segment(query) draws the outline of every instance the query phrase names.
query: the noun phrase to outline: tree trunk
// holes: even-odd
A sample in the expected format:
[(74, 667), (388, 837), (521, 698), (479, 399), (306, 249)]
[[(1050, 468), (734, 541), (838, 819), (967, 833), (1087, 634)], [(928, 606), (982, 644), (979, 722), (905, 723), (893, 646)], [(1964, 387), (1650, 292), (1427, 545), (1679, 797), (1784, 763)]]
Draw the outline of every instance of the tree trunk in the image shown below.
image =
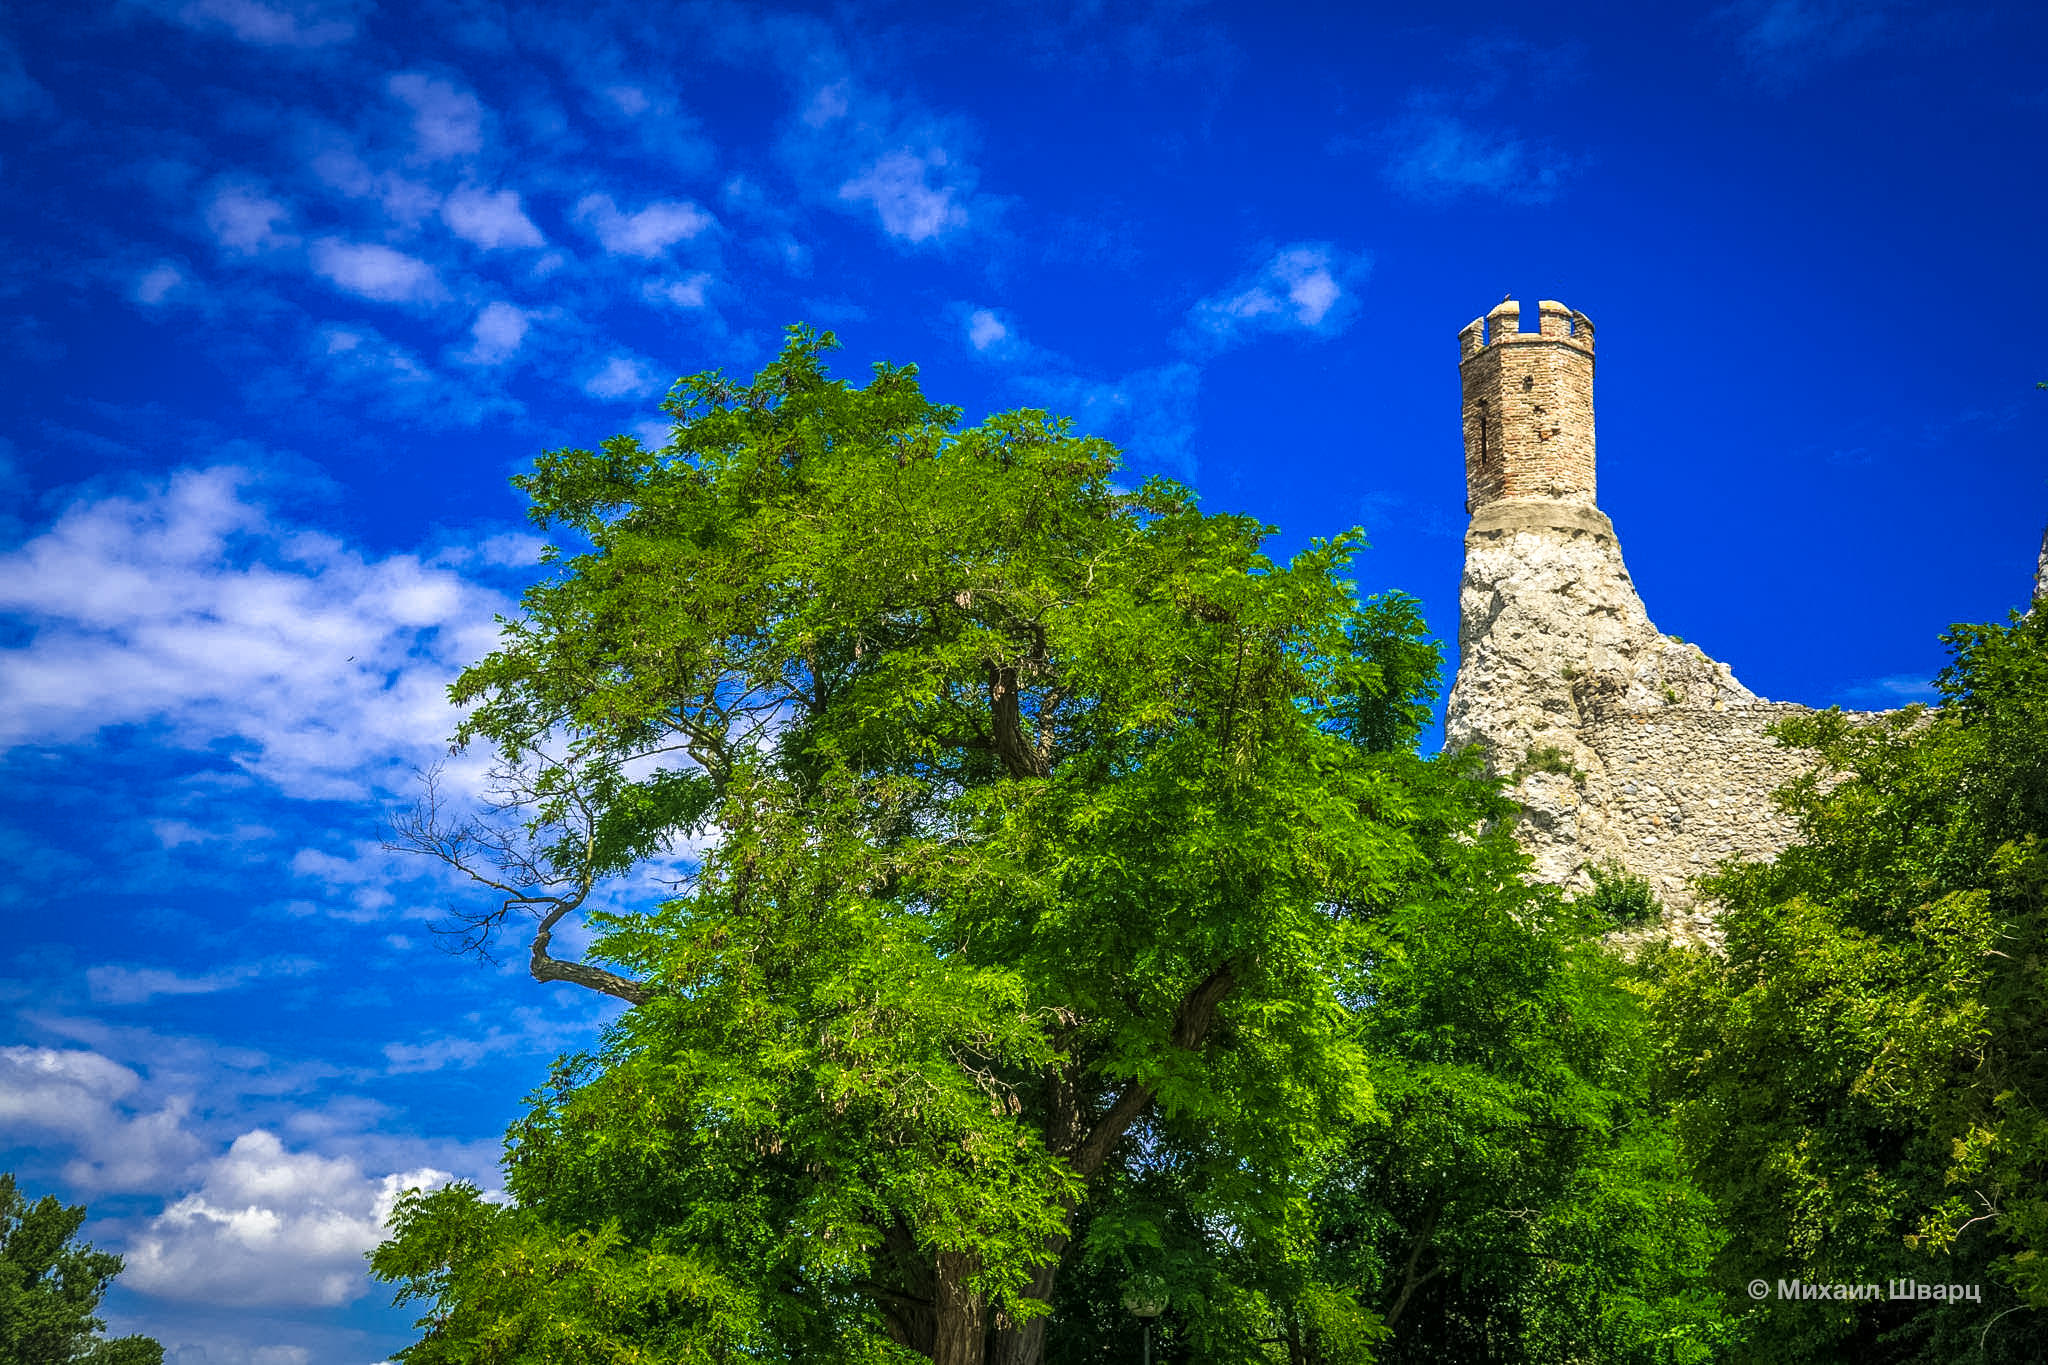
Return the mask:
[[(1041, 1314), (1022, 1324), (1006, 1328), (997, 1333), (988, 1365), (1039, 1365), (1044, 1353), (1049, 1317)], [(1035, 1270), (1028, 1296), (1050, 1304), (1059, 1264), (1058, 1256), (1064, 1253), (1067, 1238), (1052, 1238), (1055, 1260)]]
[(969, 1281), (979, 1267), (978, 1259), (968, 1254), (941, 1252), (936, 1259), (935, 1330), (932, 1353), (933, 1365), (983, 1365), (985, 1352), (986, 1306), (980, 1294), (971, 1288)]

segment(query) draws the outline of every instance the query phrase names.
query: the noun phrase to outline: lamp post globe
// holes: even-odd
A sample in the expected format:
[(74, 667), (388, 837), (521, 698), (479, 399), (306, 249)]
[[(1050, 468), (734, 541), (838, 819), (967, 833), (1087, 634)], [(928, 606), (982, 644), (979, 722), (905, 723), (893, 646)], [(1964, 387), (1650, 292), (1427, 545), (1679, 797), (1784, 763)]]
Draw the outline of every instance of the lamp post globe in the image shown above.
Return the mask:
[(1143, 1333), (1143, 1365), (1151, 1365), (1150, 1322), (1162, 1313), (1167, 1305), (1167, 1292), (1165, 1283), (1158, 1276), (1140, 1275), (1128, 1282), (1123, 1297), (1123, 1307), (1141, 1321)]

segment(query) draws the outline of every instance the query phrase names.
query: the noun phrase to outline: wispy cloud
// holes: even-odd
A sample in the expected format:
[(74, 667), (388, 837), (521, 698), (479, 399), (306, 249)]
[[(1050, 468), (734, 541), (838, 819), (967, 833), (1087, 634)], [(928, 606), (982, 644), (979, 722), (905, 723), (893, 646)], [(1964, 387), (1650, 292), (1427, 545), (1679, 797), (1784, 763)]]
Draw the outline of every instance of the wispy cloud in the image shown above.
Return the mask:
[(1453, 113), (1417, 111), (1396, 122), (1387, 133), (1390, 151), (1383, 170), (1392, 188), (1419, 201), (1442, 203), (1469, 196), (1490, 197), (1512, 203), (1538, 205), (1555, 201), (1573, 175), (1585, 166), (1586, 158), (1565, 152), (1546, 142), (1532, 141), (1511, 130), (1484, 127)]
[(16, 1142), (26, 1137), (70, 1152), (62, 1170), (66, 1180), (88, 1190), (149, 1190), (177, 1177), (202, 1150), (202, 1141), (183, 1126), (192, 1106), (189, 1096), (164, 1096), (155, 1108), (139, 1106), (145, 1082), (136, 1070), (93, 1051), (22, 1046), (0, 1048), (0, 1131)]
[(981, 308), (970, 311), (966, 321), (966, 334), (969, 345), (976, 351), (986, 353), (1009, 338), (1009, 328), (993, 310)]
[(622, 212), (609, 194), (591, 194), (578, 201), (574, 215), (592, 229), (606, 253), (652, 260), (663, 258), (677, 244), (693, 239), (715, 225), (714, 217), (691, 201), (655, 201), (632, 213)]
[(476, 156), (483, 148), (484, 107), (475, 95), (445, 80), (418, 72), (402, 72), (389, 77), (388, 90), (411, 109), (416, 151), (428, 162)]
[(457, 1034), (444, 1034), (419, 1043), (393, 1042), (382, 1048), (391, 1074), (416, 1074), (452, 1068), (468, 1069), (491, 1057), (507, 1055), (551, 1055), (572, 1041), (588, 1034), (588, 1025), (580, 1020), (550, 1018), (529, 1006), (508, 1011), (513, 1027), (508, 1028), (481, 1014), (470, 1017), (471, 1028)]
[(280, 227), (293, 217), (289, 206), (249, 184), (230, 182), (216, 189), (205, 211), (205, 223), (218, 245), (231, 255), (248, 256), (294, 243), (298, 240)]
[(1847, 59), (1899, 37), (1909, 6), (1897, 0), (1738, 0), (1715, 11), (1712, 19), (1733, 36), (1750, 75), (1769, 85), (1790, 85), (1815, 69)]
[(18, 47), (4, 35), (0, 35), (0, 118), (17, 119), (46, 114), (55, 110), (55, 102), (48, 91), (29, 74)]
[(1197, 461), (1194, 446), (1202, 371), (1195, 364), (1183, 361), (1136, 369), (1109, 380), (1092, 379), (1078, 374), (1051, 372), (1023, 376), (1019, 384), (1039, 405), (1057, 413), (1072, 415), (1081, 431), (1113, 438), (1141, 469), (1162, 471), (1189, 483), (1197, 476)]
[(523, 210), (520, 194), (510, 189), (488, 190), (472, 187), (463, 187), (450, 194), (441, 207), (442, 220), (456, 236), (485, 249), (539, 247), (545, 244), (545, 238)]
[(1879, 709), (1894, 709), (1913, 703), (1931, 703), (1938, 699), (1939, 693), (1929, 679), (1918, 675), (1902, 674), (1871, 679), (1849, 684), (1840, 689), (1841, 696), (1855, 705)]
[(107, 964), (90, 968), (86, 974), (89, 993), (95, 1003), (121, 1005), (144, 1003), (159, 996), (205, 995), (233, 989), (263, 977), (300, 976), (319, 969), (321, 964), (308, 958), (284, 958), (258, 962), (236, 964), (198, 975), (187, 975), (168, 969)]
[(610, 401), (647, 399), (659, 390), (660, 382), (651, 363), (639, 357), (615, 353), (583, 382), (584, 391), (597, 398)]
[(1293, 332), (1325, 337), (1341, 331), (1355, 314), (1358, 294), (1371, 270), (1371, 255), (1362, 251), (1345, 251), (1329, 243), (1301, 242), (1278, 248), (1260, 265), (1221, 290), (1198, 301), (1187, 313), (1188, 339), (1195, 350), (1207, 352), (1220, 351), (1262, 335)]
[(921, 243), (966, 226), (970, 220), (965, 201), (972, 190), (972, 176), (950, 168), (950, 157), (943, 148), (929, 147), (919, 150), (901, 148), (888, 152), (839, 186), (838, 197), (844, 202), (870, 205), (887, 235), (911, 243)]
[(835, 53), (820, 64), (840, 68), (830, 78), (811, 77), (800, 84), (797, 113), (783, 146), (799, 178), (841, 210), (869, 215), (887, 238), (917, 247), (942, 241), (991, 221), (999, 206), (977, 192), (979, 173), (966, 148), (971, 139), (966, 128), (864, 83), (844, 71), (845, 59)]
[(680, 278), (649, 280), (643, 288), (643, 297), (677, 309), (694, 310), (705, 308), (708, 304), (712, 276), (707, 272), (696, 272)]
[(488, 373), (489, 365), (478, 365), (475, 350), (456, 350), (450, 357), (467, 368), (455, 374), (438, 370), (415, 351), (365, 324), (349, 324), (318, 327), (307, 343), (308, 356), (317, 372), (318, 382), (330, 400), (355, 402), (365, 412), (426, 427), (474, 426), (493, 415), (520, 412), (520, 404), (505, 393)]
[(494, 301), (480, 310), (472, 326), (473, 345), (459, 357), (467, 364), (486, 366), (500, 365), (513, 357), (520, 349), (529, 328), (529, 314), (524, 310), (505, 301)]
[(244, 768), (292, 796), (358, 799), (377, 786), (406, 789), (412, 766), (440, 752), (455, 719), (442, 691), (461, 662), (483, 655), (497, 638), (492, 614), (510, 609), (509, 601), (415, 555), (365, 556), (328, 535), (277, 517), (245, 493), (257, 482), (247, 469), (184, 470), (136, 494), (83, 498), (0, 560), (0, 613), (18, 624), (14, 645), (0, 650), (0, 746), (79, 744), (110, 726), (151, 725), (163, 746), (232, 752)]
[(147, 7), (178, 23), (198, 30), (223, 32), (248, 44), (265, 47), (323, 47), (350, 41), (356, 34), (359, 14), (365, 6), (355, 0), (146, 0)]
[(447, 295), (434, 268), (425, 261), (379, 243), (351, 242), (329, 237), (313, 243), (310, 260), (313, 272), (343, 291), (373, 301), (387, 303), (418, 303), (441, 299)]
[(1451, 50), (1442, 81), (1414, 86), (1404, 99), (1402, 113), (1381, 125), (1375, 136), (1362, 142), (1339, 138), (1332, 150), (1377, 146), (1382, 153), (1382, 175), (1395, 191), (1424, 203), (1445, 203), (1468, 198), (1491, 198), (1514, 204), (1537, 205), (1553, 202), (1591, 158), (1563, 149), (1550, 140), (1525, 133), (1501, 110), (1510, 105), (1525, 117), (1558, 90), (1577, 81), (1583, 69), (1583, 52), (1576, 42), (1542, 47), (1505, 32), (1482, 33)]
[(146, 269), (135, 281), (132, 296), (137, 302), (153, 307), (164, 303), (186, 283), (186, 277), (179, 267), (169, 262), (160, 262)]
[(980, 362), (1001, 368), (1017, 392), (1030, 405), (1073, 418), (1078, 431), (1115, 440), (1137, 464), (1190, 481), (1196, 472), (1193, 445), (1201, 373), (1198, 365), (1184, 360), (1135, 369), (1111, 378), (1087, 374), (1068, 357), (1029, 342), (1015, 319), (996, 309), (956, 303), (952, 309), (962, 341)]

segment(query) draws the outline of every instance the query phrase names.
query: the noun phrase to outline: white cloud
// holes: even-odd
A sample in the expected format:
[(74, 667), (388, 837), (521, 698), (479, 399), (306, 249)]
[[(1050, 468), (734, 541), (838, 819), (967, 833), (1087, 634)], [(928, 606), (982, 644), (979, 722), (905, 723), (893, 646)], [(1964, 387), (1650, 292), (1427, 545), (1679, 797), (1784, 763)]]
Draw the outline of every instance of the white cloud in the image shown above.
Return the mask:
[(438, 865), (427, 863), (415, 856), (392, 851), (376, 843), (360, 842), (349, 855), (339, 855), (313, 848), (299, 849), (290, 863), (295, 875), (320, 883), (331, 896), (326, 911), (333, 918), (359, 923), (382, 919), (397, 899), (390, 887), (438, 870)]
[(679, 279), (649, 281), (643, 291), (650, 301), (664, 302), (674, 307), (684, 309), (698, 309), (706, 306), (712, 277), (708, 272), (697, 272)]
[(575, 209), (576, 217), (590, 226), (608, 254), (659, 260), (676, 244), (694, 238), (716, 224), (714, 217), (691, 201), (655, 201), (633, 214), (622, 213), (609, 195), (591, 194), (580, 200)]
[(233, 989), (261, 977), (298, 976), (317, 970), (320, 964), (309, 958), (282, 958), (264, 962), (234, 964), (200, 976), (184, 976), (172, 970), (105, 965), (89, 968), (86, 974), (89, 992), (95, 1003), (119, 1005), (144, 1003), (157, 996), (210, 994)]
[(239, 40), (258, 46), (281, 47), (320, 47), (348, 41), (355, 35), (357, 4), (330, 0), (184, 0), (155, 0), (152, 7), (190, 28), (224, 30)]
[(137, 302), (153, 307), (162, 303), (185, 283), (185, 276), (176, 266), (167, 262), (162, 262), (145, 271), (135, 282), (133, 296)]
[(606, 400), (643, 399), (657, 391), (659, 383), (650, 364), (639, 358), (615, 354), (594, 374), (583, 383), (584, 391), (595, 397)]
[(444, 160), (474, 156), (482, 150), (484, 109), (478, 98), (446, 81), (417, 72), (404, 72), (393, 75), (388, 81), (388, 90), (412, 109), (415, 144), (420, 155), (429, 160)]
[(245, 769), (300, 797), (357, 799), (380, 786), (409, 790), (411, 767), (442, 752), (456, 718), (442, 692), (458, 667), (496, 646), (493, 612), (511, 612), (508, 600), (406, 553), (372, 559), (311, 528), (277, 520), (242, 492), (253, 478), (237, 467), (182, 471), (136, 495), (80, 499), (43, 531), (0, 557), (0, 612), (18, 618), (33, 633), (0, 653), (0, 747), (81, 743), (110, 725), (158, 725), (167, 746), (231, 751)]
[(220, 1308), (333, 1307), (351, 1303), (371, 1291), (364, 1254), (380, 1242), (396, 1196), (408, 1187), (434, 1187), (452, 1177), (432, 1167), (369, 1177), (355, 1159), (289, 1151), (272, 1132), (258, 1128), (237, 1138), (229, 1150), (209, 1165), (198, 1189), (166, 1206), (126, 1247), (123, 1284), (146, 1295)]
[(487, 249), (510, 247), (538, 247), (545, 244), (544, 237), (523, 211), (519, 194), (509, 189), (490, 191), (475, 187), (464, 187), (451, 194), (441, 208), (443, 220), (458, 237)]
[(966, 325), (967, 337), (970, 345), (978, 352), (985, 352), (1009, 337), (1009, 329), (993, 311), (986, 309), (977, 309), (969, 314)]
[(1302, 331), (1320, 335), (1334, 334), (1347, 322), (1355, 304), (1355, 293), (1369, 272), (1370, 258), (1364, 253), (1346, 253), (1327, 243), (1308, 242), (1282, 247), (1260, 267), (1228, 287), (1197, 302), (1189, 311), (1188, 323), (1200, 349), (1220, 350), (1262, 333)]
[(294, 243), (297, 238), (279, 230), (279, 225), (289, 220), (291, 212), (287, 206), (247, 185), (227, 184), (216, 191), (205, 212), (205, 222), (218, 244), (231, 253), (247, 256)]
[(314, 243), (310, 257), (314, 272), (346, 292), (378, 302), (393, 303), (417, 302), (444, 297), (444, 291), (432, 266), (415, 257), (377, 243), (353, 243), (334, 238), (324, 238)]
[[(840, 186), (837, 194), (843, 202), (871, 204), (886, 234), (913, 243), (921, 243), (967, 225), (970, 217), (963, 201), (970, 186), (959, 183), (946, 183), (945, 173), (952, 162), (943, 148), (932, 147), (920, 153), (904, 147), (887, 153)], [(939, 184), (930, 183), (934, 172), (939, 173)]]
[(54, 1138), (71, 1147), (71, 1156), (61, 1170), (65, 1180), (88, 1190), (128, 1190), (156, 1188), (174, 1179), (197, 1158), (202, 1146), (182, 1125), (192, 1105), (188, 1096), (170, 1096), (151, 1112), (137, 1112), (143, 1080), (137, 1072), (93, 1051), (26, 1047), (0, 1047), (0, 1134), (7, 1135), (5, 1145), (20, 1145), (25, 1137), (46, 1148)]
[(472, 326), (473, 345), (462, 357), (467, 363), (487, 366), (501, 364), (518, 352), (529, 328), (529, 315), (515, 305), (502, 301), (493, 301), (480, 311)]

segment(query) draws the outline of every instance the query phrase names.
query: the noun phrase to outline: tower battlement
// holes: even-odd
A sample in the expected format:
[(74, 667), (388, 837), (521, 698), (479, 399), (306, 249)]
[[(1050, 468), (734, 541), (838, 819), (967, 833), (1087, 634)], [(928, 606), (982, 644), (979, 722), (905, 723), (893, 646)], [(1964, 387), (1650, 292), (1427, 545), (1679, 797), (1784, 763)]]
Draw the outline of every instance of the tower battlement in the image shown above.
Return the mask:
[(1539, 498), (1591, 506), (1596, 504), (1594, 416), (1593, 412), (1594, 330), (1589, 318), (1552, 299), (1538, 301), (1538, 331), (1520, 331), (1521, 306), (1509, 299), (1466, 326), (1459, 334), (1469, 513), (1505, 499)]

